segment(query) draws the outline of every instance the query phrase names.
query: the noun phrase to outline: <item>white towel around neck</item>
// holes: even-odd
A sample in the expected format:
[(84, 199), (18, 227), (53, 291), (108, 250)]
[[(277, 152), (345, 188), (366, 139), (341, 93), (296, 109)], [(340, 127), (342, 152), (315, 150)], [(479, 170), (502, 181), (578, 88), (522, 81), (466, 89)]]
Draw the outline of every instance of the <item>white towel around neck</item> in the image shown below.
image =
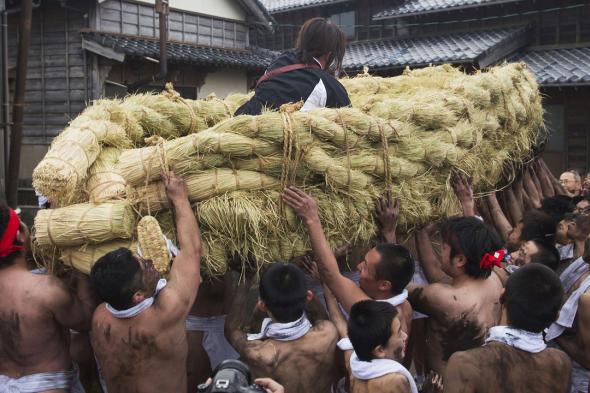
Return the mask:
[(590, 265), (581, 257), (579, 257), (570, 264), (560, 275), (560, 279), (564, 287), (564, 290), (566, 293), (570, 291), (577, 280), (584, 274), (590, 271)]
[(546, 349), (547, 346), (543, 339), (542, 333), (536, 333), (514, 328), (509, 326), (494, 326), (489, 331), (485, 344), (492, 342), (499, 342), (518, 349), (531, 353), (538, 353)]
[(136, 316), (153, 305), (155, 299), (159, 293), (167, 284), (167, 279), (160, 279), (156, 286), (155, 292), (153, 296), (145, 299), (131, 308), (123, 310), (118, 310), (113, 307), (107, 303), (106, 308), (114, 317), (123, 319), (127, 318), (131, 318)]
[(386, 299), (381, 299), (376, 301), (382, 302), (386, 302), (396, 307), (404, 303), (404, 302), (408, 297), (408, 293), (407, 289), (404, 289), (401, 293), (393, 297)]
[[(367, 380), (381, 377), (381, 376), (392, 373), (401, 373), (407, 378), (413, 393), (417, 393), (418, 391), (414, 380), (411, 374), (403, 365), (396, 361), (389, 359), (374, 359), (369, 362), (361, 361), (354, 351), (350, 360), (350, 365), (352, 374), (356, 379), (363, 380)], [(348, 337), (345, 337), (337, 343), (338, 348), (343, 351), (354, 350), (353, 346)]]
[(247, 341), (259, 340), (269, 338), (279, 341), (291, 341), (296, 340), (304, 336), (312, 328), (312, 324), (308, 319), (305, 312), (297, 321), (286, 323), (273, 322), (271, 318), (266, 318), (263, 320), (260, 333), (248, 334), (247, 337)]
[(545, 338), (548, 341), (552, 340), (558, 337), (567, 329), (572, 327), (577, 313), (579, 299), (590, 287), (590, 276), (588, 276), (572, 294), (568, 298), (561, 308), (557, 321), (550, 325)]

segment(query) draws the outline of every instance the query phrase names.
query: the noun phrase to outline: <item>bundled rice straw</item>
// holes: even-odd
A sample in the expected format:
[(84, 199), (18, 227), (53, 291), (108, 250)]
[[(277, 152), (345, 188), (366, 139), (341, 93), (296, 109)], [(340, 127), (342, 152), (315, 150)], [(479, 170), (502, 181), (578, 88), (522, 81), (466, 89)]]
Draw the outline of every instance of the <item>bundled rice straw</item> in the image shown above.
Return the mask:
[[(458, 212), (459, 205), (449, 183), (449, 170), (456, 167), (472, 177), (475, 193), (487, 193), (512, 181), (515, 168), (529, 161), (545, 137), (541, 96), (533, 76), (523, 64), (508, 64), (470, 75), (448, 65), (405, 71), (402, 76), (390, 78), (374, 77), (367, 74), (343, 80), (351, 95), (352, 108), (323, 108), (305, 112), (298, 111), (300, 103), (285, 105), (278, 111), (265, 111), (259, 116), (233, 116), (235, 109), (249, 98), (239, 94), (221, 100), (213, 95), (204, 100), (184, 100), (168, 86), (164, 93), (134, 95), (121, 100), (101, 100), (85, 110), (60, 136), (34, 175), (40, 191), (69, 205), (68, 195), (85, 195), (79, 191), (86, 185), (92, 201), (105, 201), (100, 205), (80, 205), (39, 213), (35, 225), (40, 244), (76, 245), (133, 237), (133, 210), (153, 215), (168, 238), (175, 238), (174, 220), (160, 175), (170, 169), (184, 177), (202, 227), (204, 247), (204, 271), (215, 276), (225, 272), (228, 255), (254, 256), (259, 266), (277, 260), (285, 260), (309, 250), (311, 243), (299, 218), (281, 203), (280, 189), (293, 183), (314, 195), (327, 237), (333, 248), (347, 242), (366, 245), (375, 234), (372, 212), (375, 199), (387, 188), (401, 200), (400, 230), (411, 231), (418, 226)], [(110, 228), (104, 219), (109, 214), (87, 213), (98, 209), (109, 210), (115, 206), (126, 206)], [(68, 143), (79, 147), (69, 152), (62, 151)], [(104, 167), (112, 179), (99, 179)], [(127, 205), (113, 203), (118, 198), (126, 198)], [(123, 149), (118, 159), (111, 147)], [(103, 185), (97, 196), (93, 184)], [(104, 125), (114, 125), (106, 135)], [(86, 267), (92, 263), (86, 261), (78, 265)]]
[(125, 180), (115, 169), (116, 164), (121, 153), (120, 150), (113, 148), (104, 148), (91, 167), (90, 166), (86, 187), (89, 197), (90, 202), (97, 203), (115, 199), (121, 199), (125, 197), (126, 184)]
[(117, 239), (97, 244), (63, 248), (61, 250), (60, 260), (65, 264), (71, 266), (80, 271), (86, 274), (90, 274), (92, 267), (97, 260), (109, 252), (114, 251), (120, 248), (127, 248), (135, 252), (136, 248), (136, 243), (131, 240)]
[(143, 216), (137, 224), (137, 239), (142, 257), (152, 261), (156, 270), (163, 274), (167, 272), (171, 260), (165, 236), (164, 235), (157, 220), (152, 216)]
[(62, 247), (76, 246), (88, 243), (99, 243), (117, 238), (128, 239), (132, 237), (135, 227), (135, 217), (131, 205), (122, 202), (120, 203), (86, 204), (80, 204), (54, 209), (40, 210), (35, 217), (35, 239), (40, 246), (51, 245)]

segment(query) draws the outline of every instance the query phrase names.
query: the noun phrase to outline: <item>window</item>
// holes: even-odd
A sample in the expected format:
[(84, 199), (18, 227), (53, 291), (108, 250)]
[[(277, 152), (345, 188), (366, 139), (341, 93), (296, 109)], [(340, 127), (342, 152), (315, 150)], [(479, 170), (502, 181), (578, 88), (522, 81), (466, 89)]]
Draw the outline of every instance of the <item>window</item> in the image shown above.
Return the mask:
[(345, 12), (339, 13), (331, 15), (328, 19), (340, 27), (344, 32), (348, 38), (354, 38), (355, 34), (355, 11), (347, 11)]

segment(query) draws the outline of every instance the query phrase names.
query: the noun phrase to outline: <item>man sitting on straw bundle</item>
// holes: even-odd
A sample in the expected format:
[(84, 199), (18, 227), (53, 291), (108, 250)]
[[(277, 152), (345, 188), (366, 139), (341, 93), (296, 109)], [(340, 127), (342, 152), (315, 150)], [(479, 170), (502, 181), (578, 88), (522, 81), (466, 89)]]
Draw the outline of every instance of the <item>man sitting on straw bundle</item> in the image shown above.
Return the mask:
[(187, 345), (185, 326), (185, 320), (196, 297), (200, 282), (201, 237), (199, 227), (191, 207), (185, 182), (173, 172), (163, 175), (167, 195), (176, 212), (176, 226), (180, 250), (171, 267), (168, 282), (160, 278), (151, 261), (132, 254), (130, 250), (123, 248), (109, 253), (99, 259), (93, 267), (91, 273), (92, 284), (104, 302), (95, 311), (92, 324), (91, 338), (97, 359), (102, 368), (109, 393), (126, 392), (187, 392), (186, 375)]
[(547, 347), (543, 338), (543, 330), (556, 320), (563, 295), (563, 288), (557, 275), (547, 267), (539, 264), (530, 264), (521, 268), (510, 276), (501, 300), (503, 304), (503, 320), (507, 320), (507, 326), (494, 326), (490, 330), (484, 346), (453, 354), (449, 360), (444, 377), (444, 391), (451, 393), (457, 392), (468, 393), (494, 393), (503, 391), (514, 393), (568, 393), (571, 370), (571, 363), (566, 354), (559, 350)]
[(436, 282), (425, 286), (412, 284), (408, 286), (410, 302), (417, 310), (430, 316), (426, 340), (429, 344), (427, 356), (427, 368), (440, 374), (444, 371), (445, 363), (454, 352), (480, 346), (483, 342), (486, 330), (499, 322), (500, 312), (499, 300), (503, 287), (497, 275), (491, 273), (494, 266), (500, 266), (504, 255), (501, 239), (496, 232), (476, 217), (455, 217), (447, 220), (441, 227), (442, 247), (442, 259), (441, 263), (425, 257), (421, 262), (426, 265), (430, 265), (426, 270), (438, 270), (436, 276), (441, 278)]
[(264, 108), (278, 109), (284, 104), (304, 101), (302, 111), (324, 107), (335, 108), (349, 106), (350, 102), (346, 89), (334, 76), (341, 68), (346, 49), (347, 41), (345, 33), (335, 24), (324, 18), (317, 17), (306, 21), (299, 31), (294, 52), (287, 51), (272, 63), (257, 83), (255, 94), (249, 101), (236, 110), (235, 115), (247, 114), (252, 115), (259, 115)]
[(227, 338), (251, 368), (253, 375), (258, 377), (269, 376), (283, 385), (287, 393), (329, 393), (335, 377), (334, 361), (338, 336), (334, 325), (329, 321), (319, 321), (312, 325), (304, 311), (306, 303), (313, 298), (312, 292), (307, 289), (305, 275), (300, 268), (292, 264), (278, 262), (270, 266), (262, 275), (259, 285), (259, 300), (256, 307), (269, 316), (262, 323), (260, 333), (247, 335), (241, 330), (241, 326), (245, 321), (251, 310), (246, 307), (247, 296), (252, 283), (252, 278), (249, 274), (243, 282), (239, 284), (233, 297), (234, 301), (230, 312), (226, 318), (225, 329)]
[(338, 264), (323, 231), (318, 212), (316, 201), (309, 195), (294, 187), (288, 187), (283, 194), (283, 200), (289, 206), (301, 217), (307, 226), (311, 241), (313, 251), (317, 260), (322, 279), (348, 313), (352, 306), (359, 301), (371, 299), (387, 302), (396, 307), (402, 322), (402, 328), (408, 335), (411, 326), (412, 308), (407, 300), (408, 294), (406, 287), (412, 278), (414, 273), (415, 265), (408, 250), (402, 246), (394, 244), (380, 244), (373, 248), (366, 254), (363, 262), (358, 265), (360, 276), (360, 289), (354, 282), (343, 275), (338, 268)]
[(77, 294), (71, 293), (63, 282), (54, 276), (29, 272), (25, 255), (29, 244), (29, 235), (26, 226), (20, 222), (16, 212), (2, 203), (0, 207), (0, 300), (0, 381), (0, 392), (19, 393), (49, 391), (57, 393), (64, 392), (85, 392), (79, 380), (77, 367), (73, 365), (69, 350), (69, 328), (88, 332), (95, 304), (87, 278), (82, 274), (77, 274)]

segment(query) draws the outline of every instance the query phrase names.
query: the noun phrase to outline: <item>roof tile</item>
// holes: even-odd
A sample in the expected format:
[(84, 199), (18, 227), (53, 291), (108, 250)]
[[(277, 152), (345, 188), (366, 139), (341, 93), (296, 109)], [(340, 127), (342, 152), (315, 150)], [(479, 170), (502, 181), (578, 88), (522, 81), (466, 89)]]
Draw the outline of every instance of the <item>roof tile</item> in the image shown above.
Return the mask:
[(382, 19), (400, 17), (411, 15), (430, 13), (451, 10), (457, 8), (482, 6), (497, 3), (504, 3), (520, 0), (408, 0), (399, 5), (384, 10), (372, 16), (375, 19)]
[(523, 53), (519, 53), (509, 58), (509, 61), (522, 61), (526, 63), (531, 71), (536, 75), (539, 84), (547, 86), (554, 85), (586, 85), (590, 84), (590, 47), (582, 47), (582, 48), (540, 49), (533, 49)]
[(323, 5), (333, 3), (347, 1), (352, 1), (350, 0), (261, 0), (267, 10), (271, 13), (275, 13), (287, 11), (296, 9)]

